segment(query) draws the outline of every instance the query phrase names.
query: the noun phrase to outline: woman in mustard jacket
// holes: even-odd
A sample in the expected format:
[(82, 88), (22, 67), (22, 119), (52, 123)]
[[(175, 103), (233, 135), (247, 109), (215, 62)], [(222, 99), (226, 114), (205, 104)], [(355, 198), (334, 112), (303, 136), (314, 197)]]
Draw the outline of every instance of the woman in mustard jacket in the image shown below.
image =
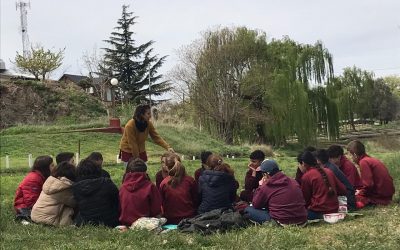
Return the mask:
[(145, 147), (145, 143), (147, 138), (149, 134), (153, 141), (160, 146), (169, 151), (174, 152), (174, 151), (166, 141), (162, 138), (159, 135), (156, 131), (153, 124), (150, 120), (151, 116), (151, 111), (149, 105), (139, 105), (136, 109), (134, 114), (133, 119), (129, 120), (125, 126), (123, 134), (120, 143), (120, 157), (122, 161), (126, 163), (132, 158), (139, 158), (146, 162), (147, 160), (147, 156)]

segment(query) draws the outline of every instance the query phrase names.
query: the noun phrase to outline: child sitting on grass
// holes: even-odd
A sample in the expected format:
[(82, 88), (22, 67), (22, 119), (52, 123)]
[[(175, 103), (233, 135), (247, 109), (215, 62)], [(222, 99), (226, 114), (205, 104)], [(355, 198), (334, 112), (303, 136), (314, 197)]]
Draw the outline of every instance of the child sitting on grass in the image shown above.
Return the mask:
[(199, 194), (200, 204), (198, 209), (198, 213), (201, 214), (210, 211), (214, 209), (229, 208), (233, 208), (233, 204), (236, 199), (236, 192), (238, 188), (238, 184), (234, 177), (234, 172), (228, 164), (224, 163), (221, 157), (217, 155), (213, 154), (208, 157), (206, 166), (210, 169), (205, 170), (199, 179)]
[(36, 202), (42, 190), (42, 187), (46, 179), (50, 176), (51, 170), (54, 166), (53, 159), (49, 156), (40, 156), (35, 159), (32, 169), (19, 185), (16, 191), (14, 202), (14, 209), (16, 213), (16, 219), (30, 220), (32, 207)]
[(362, 182), (358, 171), (355, 165), (344, 155), (344, 151), (342, 147), (339, 145), (331, 145), (328, 149), (329, 161), (337, 166), (343, 173), (351, 184), (353, 186), (354, 190), (358, 189), (362, 187)]
[(73, 224), (74, 209), (76, 205), (72, 192), (72, 185), (76, 177), (76, 171), (75, 166), (65, 161), (57, 165), (45, 182), (41, 193), (37, 201), (33, 207), (31, 217), (34, 222), (39, 223), (56, 226), (67, 226)]
[(161, 157), (161, 169), (157, 172), (155, 177), (156, 181), (156, 186), (158, 190), (160, 189), (160, 185), (163, 180), (168, 176), (168, 170), (165, 163), (166, 161), (166, 157), (168, 156), (168, 152), (166, 153), (164, 153)]
[(119, 219), (120, 223), (126, 226), (129, 226), (138, 219), (142, 217), (158, 217), (161, 213), (161, 198), (158, 190), (154, 184), (150, 180), (146, 172), (147, 170), (147, 165), (143, 160), (136, 158), (129, 161), (127, 165), (124, 180), (119, 192), (120, 204), (120, 209), (121, 213)]
[(80, 163), (77, 169), (77, 181), (73, 185), (73, 194), (78, 206), (79, 210), (78, 216), (76, 218), (76, 222), (77, 226), (85, 224), (102, 225), (112, 227), (116, 227), (119, 223), (118, 219), (119, 215), (119, 202), (118, 189), (114, 183), (112, 182), (110, 178), (105, 178), (101, 176), (101, 169), (91, 160), (84, 159)]
[(248, 202), (252, 202), (253, 196), (254, 191), (259, 187), (259, 182), (262, 178), (262, 174), (260, 171), (256, 171), (257, 169), (265, 159), (265, 154), (260, 150), (254, 150), (250, 155), (250, 161), (248, 165), (248, 171), (246, 172), (245, 181), (245, 190), (243, 190), (240, 194), (240, 200)]
[(103, 157), (101, 153), (99, 152), (93, 152), (86, 158), (89, 160), (93, 161), (101, 170), (101, 175), (102, 177), (111, 178), (109, 173), (105, 170), (104, 170), (102, 166), (103, 162)]
[(192, 177), (187, 175), (184, 167), (181, 162), (180, 158), (177, 154), (169, 153), (166, 157), (165, 163), (168, 170), (168, 175), (162, 182), (160, 186), (160, 192), (162, 199), (163, 214), (169, 224), (178, 224), (182, 219), (195, 217), (196, 213), (198, 200), (197, 185), (195, 181)]
[(328, 151), (324, 149), (318, 149), (314, 154), (316, 158), (318, 165), (323, 168), (327, 168), (331, 170), (339, 181), (346, 187), (347, 208), (350, 210), (354, 210), (356, 207), (355, 195), (355, 191), (352, 184), (350, 183), (344, 174), (336, 165), (329, 161), (329, 158)]
[(363, 185), (360, 189), (356, 190), (356, 202), (357, 208), (362, 208), (369, 204), (374, 205), (387, 205), (391, 203), (393, 195), (395, 191), (393, 180), (387, 168), (381, 161), (366, 154), (366, 152), (364, 144), (357, 140), (353, 140), (347, 145), (347, 149), (352, 156), (354, 162), (358, 164), (360, 167), (361, 178)]
[(317, 165), (317, 161), (311, 152), (307, 151), (298, 156), (299, 168), (304, 174), (301, 178), (301, 187), (308, 212), (308, 220), (323, 219), (323, 214), (333, 213), (337, 213), (339, 208), (338, 195), (346, 195), (346, 188), (335, 176), (331, 170), (326, 168), (324, 169)]
[(211, 151), (202, 151), (200, 155), (201, 163), (201, 167), (196, 170), (194, 174), (194, 178), (196, 182), (197, 184), (199, 180), (199, 178), (206, 169), (207, 169), (206, 162), (209, 156), (213, 154), (212, 153)]
[(252, 201), (252, 206), (250, 206), (245, 209), (245, 213), (248, 218), (261, 224), (272, 219), (276, 221), (280, 225), (305, 225), (307, 221), (307, 211), (305, 207), (305, 203), (302, 192), (299, 185), (295, 180), (288, 177), (280, 170), (278, 164), (273, 160), (264, 160), (259, 168), (259, 172), (262, 173), (262, 184), (255, 192)]

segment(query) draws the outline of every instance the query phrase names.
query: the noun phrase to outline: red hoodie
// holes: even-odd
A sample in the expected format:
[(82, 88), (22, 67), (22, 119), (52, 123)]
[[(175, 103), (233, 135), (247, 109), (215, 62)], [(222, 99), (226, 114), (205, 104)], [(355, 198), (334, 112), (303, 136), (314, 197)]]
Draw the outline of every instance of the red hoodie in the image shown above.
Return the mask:
[(340, 159), (340, 164), (339, 168), (344, 174), (355, 189), (358, 189), (362, 187), (362, 182), (360, 176), (356, 167), (352, 162), (343, 155), (342, 155)]
[(161, 214), (161, 198), (159, 193), (156, 187), (148, 178), (147, 174), (144, 172), (136, 172), (132, 173), (126, 173), (124, 180), (119, 192), (120, 202), (120, 214), (119, 221), (124, 225), (130, 226), (133, 222), (142, 217), (154, 217)]
[(305, 202), (300, 187), (296, 181), (288, 177), (281, 172), (278, 172), (270, 178), (267, 184), (263, 185), (256, 190), (252, 202), (254, 208), (258, 209), (267, 208), (271, 217), (275, 220), (283, 224), (300, 224), (307, 221), (307, 211), (305, 207)]
[(359, 160), (360, 169), (363, 186), (360, 190), (360, 195), (368, 198), (369, 202), (373, 204), (388, 205), (392, 201), (392, 197), (395, 191), (393, 180), (388, 171), (385, 165), (380, 161), (367, 155), (362, 155)]
[(198, 203), (198, 191), (197, 186), (195, 181), (192, 177), (188, 176), (184, 176), (181, 183), (174, 188), (168, 184), (171, 177), (167, 176), (162, 182), (160, 186), (160, 192), (162, 199), (162, 204), (164, 215), (164, 217), (168, 219), (167, 223), (172, 224), (178, 224), (182, 219), (194, 217), (196, 214)]
[(32, 171), (26, 176), (17, 188), (15, 197), (14, 202), (14, 208), (17, 213), (20, 208), (32, 208), (35, 203), (39, 197), (40, 193), (41, 193), (43, 184), (44, 184), (45, 178), (39, 171)]
[(323, 179), (321, 173), (315, 168), (310, 168), (303, 176), (301, 180), (301, 186), (306, 204), (306, 208), (313, 211), (317, 212), (326, 213), (334, 213), (338, 212), (338, 195), (346, 195), (346, 187), (339, 181), (331, 170), (326, 168), (323, 169), (325, 172), (331, 186), (335, 191), (337, 195), (328, 195), (329, 190)]

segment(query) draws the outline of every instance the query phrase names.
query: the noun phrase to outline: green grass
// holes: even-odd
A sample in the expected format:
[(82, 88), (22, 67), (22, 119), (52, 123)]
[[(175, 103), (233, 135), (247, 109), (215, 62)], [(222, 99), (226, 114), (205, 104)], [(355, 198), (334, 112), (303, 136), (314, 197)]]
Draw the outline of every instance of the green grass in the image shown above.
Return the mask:
[[(108, 228), (88, 226), (80, 228), (69, 227), (59, 228), (37, 225), (24, 226), (13, 221), (13, 212), (12, 207), (15, 190), (28, 171), (26, 154), (30, 152), (35, 156), (42, 154), (55, 154), (61, 151), (77, 151), (77, 142), (81, 139), (81, 151), (84, 156), (94, 150), (103, 152), (107, 163), (105, 169), (110, 172), (114, 182), (120, 187), (123, 170), (123, 165), (115, 163), (120, 135), (93, 133), (48, 133), (40, 131), (33, 133), (4, 133), (1, 137), (1, 168), (0, 179), (1, 211), (0, 224), (2, 249), (117, 249), (121, 248), (134, 249), (319, 249), (397, 249), (400, 244), (400, 209), (399, 205), (400, 175), (400, 154), (392, 150), (383, 148), (374, 141), (367, 144), (370, 154), (379, 158), (387, 165), (395, 181), (397, 193), (394, 204), (387, 207), (379, 207), (360, 211), (364, 216), (354, 219), (349, 219), (337, 224), (331, 225), (323, 223), (311, 225), (306, 228), (277, 228), (266, 225), (207, 236), (174, 232), (157, 235), (143, 231), (130, 231), (123, 233)], [(247, 162), (248, 147), (227, 146), (211, 137), (192, 128), (182, 127), (169, 127), (164, 125), (158, 127), (159, 133), (179, 152), (187, 155), (184, 165), (191, 176), (200, 164), (198, 160), (188, 160), (190, 154), (198, 154), (197, 150), (210, 149), (216, 152), (243, 155), (235, 159), (225, 159), (235, 170), (235, 175), (242, 189)], [(287, 175), (294, 176), (296, 169), (295, 148), (282, 148), (278, 150), (279, 156), (275, 158)], [(149, 161), (149, 175), (153, 178), (159, 167), (159, 156), (164, 150), (148, 141)], [(6, 153), (15, 158), (10, 169), (4, 169), (4, 157)]]

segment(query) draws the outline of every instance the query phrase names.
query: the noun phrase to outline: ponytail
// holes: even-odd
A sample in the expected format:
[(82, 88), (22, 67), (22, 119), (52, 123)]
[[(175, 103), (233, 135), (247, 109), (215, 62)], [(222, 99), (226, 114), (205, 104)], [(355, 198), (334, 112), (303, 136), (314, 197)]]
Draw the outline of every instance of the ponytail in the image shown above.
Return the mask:
[(328, 196), (332, 196), (337, 194), (336, 193), (335, 189), (334, 189), (329, 181), (328, 177), (325, 171), (322, 167), (318, 166), (315, 166), (315, 167), (320, 173), (328, 189)]
[(183, 165), (182, 165), (180, 157), (177, 154), (173, 153), (167, 153), (169, 154), (165, 155), (166, 159), (165, 163), (168, 171), (168, 175), (171, 177), (169, 181), (168, 182), (169, 185), (174, 188), (181, 183), (184, 176), (186, 176), (186, 171)]

